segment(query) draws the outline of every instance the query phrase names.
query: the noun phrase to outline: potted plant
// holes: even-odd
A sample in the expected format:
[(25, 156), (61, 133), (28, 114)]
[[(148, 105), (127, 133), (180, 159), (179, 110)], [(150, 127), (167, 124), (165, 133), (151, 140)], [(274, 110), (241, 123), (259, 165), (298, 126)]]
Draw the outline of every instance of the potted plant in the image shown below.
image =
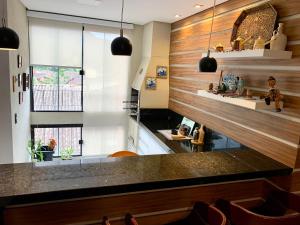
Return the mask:
[(61, 159), (64, 160), (70, 160), (72, 159), (72, 155), (74, 151), (75, 150), (71, 147), (68, 147), (66, 148), (61, 151)]
[(28, 144), (27, 149), (30, 155), (31, 159), (32, 162), (41, 161), (43, 161), (44, 160), (42, 150), (42, 144), (41, 140), (38, 140), (35, 144), (33, 141), (29, 141)]
[(41, 151), (43, 156), (43, 160), (46, 161), (51, 161), (53, 160), (53, 156), (55, 149), (55, 148), (57, 144), (55, 140), (56, 139), (50, 139), (48, 144), (46, 147), (46, 145), (41, 147)]

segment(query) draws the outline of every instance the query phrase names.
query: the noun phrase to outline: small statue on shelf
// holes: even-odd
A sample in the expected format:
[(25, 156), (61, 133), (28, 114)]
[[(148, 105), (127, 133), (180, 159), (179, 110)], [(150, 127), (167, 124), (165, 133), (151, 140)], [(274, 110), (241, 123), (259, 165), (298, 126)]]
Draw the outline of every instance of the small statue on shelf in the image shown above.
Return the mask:
[(268, 80), (269, 90), (268, 94), (265, 97), (265, 101), (267, 105), (270, 105), (271, 103), (271, 101), (273, 101), (275, 102), (275, 106), (276, 112), (281, 112), (280, 102), (282, 98), (282, 95), (280, 94), (280, 90), (275, 87), (276, 85), (276, 79), (272, 76), (270, 76)]

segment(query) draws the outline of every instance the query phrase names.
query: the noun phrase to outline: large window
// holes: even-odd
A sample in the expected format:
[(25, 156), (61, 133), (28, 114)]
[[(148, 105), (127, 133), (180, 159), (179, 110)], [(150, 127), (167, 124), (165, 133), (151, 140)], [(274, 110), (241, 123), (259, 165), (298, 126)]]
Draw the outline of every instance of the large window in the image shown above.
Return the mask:
[(50, 139), (55, 139), (57, 143), (55, 150), (54, 156), (58, 157), (62, 154), (60, 153), (67, 148), (72, 148), (73, 150), (73, 156), (81, 156), (82, 154), (82, 124), (73, 124), (71, 125), (32, 125), (32, 139), (35, 143), (39, 141), (40, 141), (45, 145), (47, 145)]
[(74, 68), (51, 66), (31, 66), (32, 86), (32, 111), (82, 111), (82, 77), (80, 74), (80, 68)]

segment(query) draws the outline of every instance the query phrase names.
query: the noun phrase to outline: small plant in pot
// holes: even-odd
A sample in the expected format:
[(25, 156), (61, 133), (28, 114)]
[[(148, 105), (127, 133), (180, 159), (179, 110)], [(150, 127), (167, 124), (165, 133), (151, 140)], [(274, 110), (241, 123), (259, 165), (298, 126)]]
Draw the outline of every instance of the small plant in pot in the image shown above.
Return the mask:
[(72, 159), (72, 155), (74, 151), (75, 150), (71, 147), (68, 147), (66, 148), (61, 151), (61, 159), (64, 160), (70, 160)]
[(49, 142), (48, 146), (42, 146), (41, 151), (43, 155), (43, 160), (46, 161), (52, 161), (53, 159), (53, 155), (55, 151), (55, 148), (57, 144), (55, 140), (56, 139), (50, 139)]

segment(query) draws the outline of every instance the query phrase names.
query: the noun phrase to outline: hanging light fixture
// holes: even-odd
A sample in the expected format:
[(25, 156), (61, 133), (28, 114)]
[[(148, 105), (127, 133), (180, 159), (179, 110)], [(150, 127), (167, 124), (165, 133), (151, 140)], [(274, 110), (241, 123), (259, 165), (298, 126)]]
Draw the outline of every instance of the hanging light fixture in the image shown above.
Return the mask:
[(120, 37), (115, 38), (112, 43), (111, 46), (111, 51), (113, 55), (131, 56), (132, 52), (132, 45), (128, 39), (123, 36), (123, 18), (124, 4), (124, 0), (122, 0), (122, 5), (121, 18), (121, 22)]
[(216, 0), (214, 0), (213, 16), (212, 19), (210, 35), (209, 40), (208, 51), (207, 56), (202, 58), (199, 63), (199, 66), (200, 72), (216, 72), (217, 68), (217, 62), (215, 58), (211, 57), (210, 56), (210, 48), (212, 35), (214, 20), (215, 14)]
[(6, 28), (5, 10), (5, 5), (4, 0), (3, 1), (3, 8), (2, 23), (2, 27), (0, 27), (0, 50), (17, 50), (19, 47), (19, 37), (17, 33), (13, 30), (7, 27)]

